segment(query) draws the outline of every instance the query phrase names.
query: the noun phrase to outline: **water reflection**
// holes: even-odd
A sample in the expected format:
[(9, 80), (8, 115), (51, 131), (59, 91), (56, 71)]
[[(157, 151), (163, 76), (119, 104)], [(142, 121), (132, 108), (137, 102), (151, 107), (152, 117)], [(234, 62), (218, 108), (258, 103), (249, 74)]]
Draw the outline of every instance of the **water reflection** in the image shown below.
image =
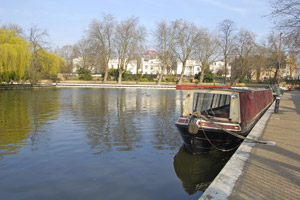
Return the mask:
[(32, 149), (36, 149), (38, 145), (46, 143), (50, 136), (46, 134), (39, 134), (42, 132), (47, 132), (47, 125), (57, 118), (59, 108), (58, 99), (59, 97), (57, 93), (51, 91), (51, 97), (48, 90), (27, 90), (25, 91), (1, 91), (0, 100), (0, 155), (17, 154), (23, 145), (31, 144)]
[(54, 89), (34, 89), (36, 90), (31, 90), (26, 93), (27, 101), (27, 114), (30, 118), (31, 126), (30, 143), (32, 147), (32, 150), (38, 150), (39, 146), (48, 143), (50, 139), (49, 126), (54, 123), (55, 120), (57, 120), (59, 112), (59, 92)]
[(184, 95), (182, 91), (164, 90), (119, 89), (106, 89), (96, 90), (94, 89), (76, 90), (70, 94), (66, 94), (70, 91), (62, 91), (61, 100), (61, 108), (64, 115), (68, 114), (73, 116), (73, 121), (80, 130), (78, 130), (86, 133), (87, 143), (91, 148), (95, 150), (95, 154), (109, 153), (113, 150), (120, 151), (131, 151), (136, 148), (141, 148), (145, 145), (145, 141), (150, 141), (156, 149), (175, 149), (182, 143), (180, 136), (174, 126), (174, 122), (180, 113), (182, 108), (182, 99)]
[(16, 94), (9, 92), (2, 92), (0, 96), (0, 155), (16, 154), (19, 150), (24, 140), (28, 139), (31, 126), (31, 122), (29, 117), (27, 114), (27, 100), (26, 96), (20, 94)]
[(190, 195), (195, 193), (199, 190), (203, 192), (206, 189), (226, 163), (231, 156), (233, 152), (219, 153), (221, 152), (213, 152), (202, 154), (197, 155), (193, 155), (190, 153), (182, 146), (174, 158), (174, 169), (178, 178), (182, 181), (182, 185), (185, 191)]
[[(180, 180), (182, 180), (185, 189), (191, 193), (200, 188), (201, 183), (207, 183), (206, 175), (200, 175), (209, 167), (214, 168), (213, 163), (221, 158), (217, 156), (207, 156), (199, 157), (177, 151), (182, 144), (182, 140), (174, 124), (178, 116), (182, 113), (183, 103), (185, 92), (172, 90), (118, 89), (78, 88), (45, 89), (18, 91), (0, 91), (0, 194), (3, 199), (19, 199), (20, 195), (24, 199), (54, 199), (58, 196), (64, 199), (76, 199), (80, 198), (95, 199), (100, 198), (109, 199), (192, 199), (196, 196), (189, 195), (182, 189)], [(173, 167), (177, 175), (180, 179), (176, 178)]]

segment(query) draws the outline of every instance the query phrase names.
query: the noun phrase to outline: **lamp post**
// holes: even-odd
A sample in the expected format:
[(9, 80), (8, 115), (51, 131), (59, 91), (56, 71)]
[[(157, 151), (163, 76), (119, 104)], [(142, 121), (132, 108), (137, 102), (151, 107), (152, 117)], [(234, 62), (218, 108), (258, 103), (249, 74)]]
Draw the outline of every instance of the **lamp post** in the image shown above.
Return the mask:
[(282, 33), (280, 33), (280, 41), (279, 48), (278, 57), (279, 55), (278, 60), (278, 67), (279, 65), (278, 72), (278, 86), (280, 82), (280, 75), (281, 61), (281, 39)]

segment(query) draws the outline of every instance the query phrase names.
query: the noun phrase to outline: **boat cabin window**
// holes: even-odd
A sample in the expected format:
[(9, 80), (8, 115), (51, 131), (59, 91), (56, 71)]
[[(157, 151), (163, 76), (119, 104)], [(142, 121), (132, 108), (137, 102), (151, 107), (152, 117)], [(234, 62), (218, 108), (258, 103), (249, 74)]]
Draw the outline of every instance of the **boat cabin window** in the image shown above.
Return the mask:
[(229, 118), (230, 104), (230, 95), (224, 94), (201, 93), (200, 93), (196, 93), (194, 94), (193, 107), (193, 111), (199, 111), (203, 115), (216, 117), (225, 118)]

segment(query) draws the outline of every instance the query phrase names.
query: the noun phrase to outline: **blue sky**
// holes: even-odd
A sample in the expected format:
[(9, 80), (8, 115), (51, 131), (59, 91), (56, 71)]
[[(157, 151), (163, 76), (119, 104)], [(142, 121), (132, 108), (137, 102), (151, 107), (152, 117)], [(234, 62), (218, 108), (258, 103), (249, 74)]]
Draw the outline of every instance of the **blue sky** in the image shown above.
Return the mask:
[[(155, 28), (155, 24), (162, 19), (168, 20), (183, 19), (190, 21), (201, 27), (205, 27), (214, 30), (221, 21), (225, 19), (230, 19), (234, 21), (238, 28), (246, 28), (257, 34), (258, 39), (266, 35), (271, 31), (272, 25), (270, 19), (262, 16), (269, 13), (269, 8), (267, 5), (268, 0), (105, 0), (24, 0), (1, 0), (0, 5), (0, 25), (10, 23), (14, 23), (20, 25), (24, 30), (28, 30), (32, 25), (38, 25), (38, 27), (48, 30), (50, 37), (52, 47), (60, 46), (68, 44), (73, 44), (80, 40), (92, 19), (101, 17), (103, 13), (109, 13), (115, 16), (118, 21), (132, 16), (139, 17), (140, 23), (146, 27), (149, 33)], [(152, 38), (148, 37), (149, 41)]]

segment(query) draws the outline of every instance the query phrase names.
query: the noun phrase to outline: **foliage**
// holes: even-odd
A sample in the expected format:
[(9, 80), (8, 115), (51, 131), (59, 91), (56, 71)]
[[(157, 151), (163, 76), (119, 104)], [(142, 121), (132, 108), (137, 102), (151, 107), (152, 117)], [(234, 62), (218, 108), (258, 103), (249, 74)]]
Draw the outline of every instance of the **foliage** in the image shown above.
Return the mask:
[(149, 82), (149, 79), (145, 78), (141, 78), (137, 81), (142, 82)]
[(87, 69), (83, 68), (79, 68), (77, 71), (77, 72), (79, 76), (79, 78), (77, 79), (82, 80), (92, 80), (91, 71)]
[(300, 80), (286, 80), (287, 85), (288, 84), (295, 85), (299, 85), (300, 87)]
[(175, 78), (173, 74), (167, 74), (169, 75), (165, 75), (163, 80), (167, 82), (175, 82)]
[(57, 55), (53, 53), (50, 53), (42, 49), (40, 49), (38, 55), (38, 63), (41, 67), (41, 72), (47, 74), (56, 74), (60, 71), (60, 67), (61, 65), (65, 65), (65, 60), (60, 57)]
[[(204, 77), (203, 82), (213, 82), (214, 80), (214, 76), (213, 72), (208, 69), (207, 68), (204, 72)], [(198, 79), (199, 81), (201, 74), (201, 72), (197, 73), (199, 74), (195, 74), (195, 79)]]
[(24, 39), (16, 35), (16, 30), (9, 30), (5, 28), (1, 28), (0, 31), (0, 81), (20, 80), (24, 78), (26, 70), (29, 68), (30, 64), (31, 55), (28, 42)]
[(110, 69), (108, 73), (109, 77), (115, 77), (113, 78), (117, 79), (119, 75), (119, 70), (117, 69)]
[[(142, 77), (142, 75), (140, 74), (132, 74), (130, 73), (132, 72), (126, 71), (122, 73), (122, 81), (140, 81), (140, 80)], [(111, 69), (108, 74), (109, 74), (109, 77), (114, 77), (114, 80), (117, 80), (119, 76), (119, 70), (117, 69)], [(147, 82), (149, 79), (146, 77), (148, 76), (144, 77), (145, 75), (143, 77), (148, 79)], [(143, 82), (142, 80), (141, 82)]]

